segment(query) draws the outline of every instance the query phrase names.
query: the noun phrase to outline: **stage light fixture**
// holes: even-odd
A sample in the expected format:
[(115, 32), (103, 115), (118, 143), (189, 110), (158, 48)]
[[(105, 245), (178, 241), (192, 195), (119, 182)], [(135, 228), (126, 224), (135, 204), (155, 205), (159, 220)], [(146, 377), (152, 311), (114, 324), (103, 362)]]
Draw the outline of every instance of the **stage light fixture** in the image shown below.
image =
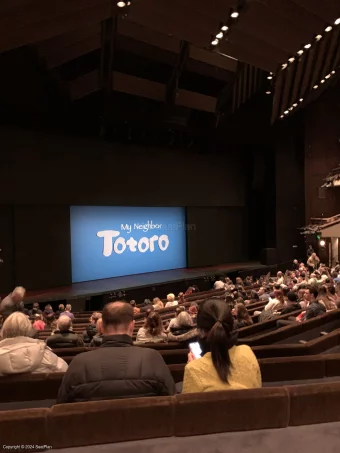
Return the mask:
[(334, 25), (339, 25), (340, 23), (340, 18), (339, 18), (335, 20)]
[(287, 60), (291, 63), (292, 63), (296, 60), (294, 59), (296, 58), (292, 57)]
[(300, 56), (305, 52), (301, 49), (298, 51), (297, 50), (297, 54)]
[(211, 45), (215, 46), (219, 43), (218, 39), (214, 39), (211, 43)]
[(315, 37), (316, 41), (320, 41), (322, 39), (322, 35), (318, 34), (320, 35), (318, 35)]
[(332, 30), (332, 26), (328, 26), (325, 28), (325, 32), (330, 32)]
[(331, 74), (327, 74), (325, 77), (325, 79), (329, 79), (331, 76)]
[(228, 30), (228, 26), (227, 25), (223, 25), (221, 28), (221, 30), (225, 32), (226, 31)]
[(272, 75), (268, 75), (267, 78), (268, 80), (272, 80), (273, 78), (273, 76)]
[(117, 4), (118, 7), (121, 8), (125, 7), (126, 5), (125, 1), (118, 1)]
[(311, 46), (311, 44), (309, 43), (304, 46), (305, 49), (309, 49)]
[(315, 85), (314, 84), (313, 89), (317, 90), (315, 89), (318, 89), (318, 85)]
[(237, 18), (239, 15), (239, 13), (235, 11), (236, 12), (232, 12), (231, 14), (231, 18)]

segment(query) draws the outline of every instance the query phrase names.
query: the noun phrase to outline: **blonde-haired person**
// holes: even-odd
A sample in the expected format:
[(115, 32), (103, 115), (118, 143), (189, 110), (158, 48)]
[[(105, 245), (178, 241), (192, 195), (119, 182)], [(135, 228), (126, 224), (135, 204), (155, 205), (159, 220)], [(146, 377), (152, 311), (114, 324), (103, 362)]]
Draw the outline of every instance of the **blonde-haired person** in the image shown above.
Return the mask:
[(176, 327), (171, 329), (170, 333), (168, 335), (168, 341), (183, 343), (189, 343), (197, 340), (198, 332), (197, 328), (193, 325), (193, 321), (189, 313), (185, 311), (181, 311), (178, 315), (176, 319)]
[(26, 290), (20, 286), (14, 289), (12, 293), (11, 293), (1, 301), (0, 306), (0, 315), (5, 319), (13, 313), (18, 311), (19, 312), (23, 312), (24, 310), (23, 298), (24, 298)]
[(156, 311), (157, 310), (164, 308), (164, 304), (163, 303), (160, 299), (160, 298), (157, 297), (153, 299), (153, 307)]
[(5, 375), (23, 373), (65, 372), (68, 367), (65, 361), (60, 358), (51, 351), (43, 341), (31, 338), (35, 331), (34, 331), (28, 318), (23, 313), (15, 312), (6, 319), (3, 325), (1, 333), (0, 350), (0, 375)]
[(176, 300), (175, 299), (175, 295), (173, 293), (169, 293), (167, 296), (167, 302), (165, 306), (165, 307), (169, 307), (178, 305), (178, 301)]

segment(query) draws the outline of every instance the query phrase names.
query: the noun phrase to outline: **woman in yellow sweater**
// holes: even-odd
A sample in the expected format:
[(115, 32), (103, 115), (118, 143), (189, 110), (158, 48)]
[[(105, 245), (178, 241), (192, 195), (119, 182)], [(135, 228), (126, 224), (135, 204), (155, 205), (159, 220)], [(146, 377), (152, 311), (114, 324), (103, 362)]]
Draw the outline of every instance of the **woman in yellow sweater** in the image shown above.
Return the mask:
[(197, 319), (197, 326), (200, 331), (202, 338), (200, 342), (204, 355), (202, 358), (195, 359), (191, 352), (189, 355), (189, 361), (185, 368), (183, 387), (183, 393), (207, 392), (211, 391), (256, 388), (261, 387), (261, 375), (259, 365), (255, 356), (250, 347), (246, 345), (236, 346), (236, 342), (237, 336), (233, 330), (234, 321), (230, 310), (223, 300), (216, 299), (208, 299), (200, 307)]

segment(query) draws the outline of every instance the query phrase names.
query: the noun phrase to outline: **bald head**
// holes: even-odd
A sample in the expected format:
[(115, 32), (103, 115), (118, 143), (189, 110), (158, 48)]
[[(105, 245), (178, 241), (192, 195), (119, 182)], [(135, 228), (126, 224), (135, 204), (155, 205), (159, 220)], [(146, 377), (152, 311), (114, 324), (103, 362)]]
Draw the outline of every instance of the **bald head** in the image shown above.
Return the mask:
[(131, 305), (124, 302), (113, 302), (106, 305), (103, 310), (102, 317), (102, 326), (104, 334), (105, 335), (126, 334), (132, 336), (133, 332), (134, 324), (134, 318), (133, 309)]
[(67, 316), (63, 315), (61, 316), (60, 316), (57, 322), (57, 327), (61, 332), (64, 331), (70, 330), (72, 326), (72, 322), (70, 318)]

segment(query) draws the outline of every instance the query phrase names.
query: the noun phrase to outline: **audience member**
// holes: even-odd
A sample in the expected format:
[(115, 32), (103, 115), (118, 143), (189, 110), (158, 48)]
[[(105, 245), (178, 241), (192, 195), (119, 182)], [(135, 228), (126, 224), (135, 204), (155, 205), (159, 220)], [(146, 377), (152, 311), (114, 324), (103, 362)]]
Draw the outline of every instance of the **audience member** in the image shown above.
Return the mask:
[(144, 327), (140, 328), (138, 331), (136, 339), (136, 343), (151, 343), (149, 342), (155, 343), (167, 341), (167, 336), (163, 328), (162, 320), (159, 314), (156, 311), (152, 312), (146, 317)]
[(225, 289), (225, 283), (224, 278), (225, 277), (221, 276), (215, 281), (213, 288), (215, 290)]
[(300, 305), (298, 302), (298, 297), (296, 293), (292, 291), (289, 291), (287, 295), (287, 300), (285, 306), (280, 310), (280, 314), (282, 315), (290, 313), (298, 310), (301, 309)]
[(47, 304), (44, 308), (43, 314), (42, 312), (44, 318), (46, 319), (46, 317), (52, 313), (54, 314), (53, 308), (52, 308), (51, 304)]
[(27, 316), (19, 312), (15, 312), (7, 317), (3, 325), (1, 333), (0, 350), (0, 375), (4, 375), (24, 373), (37, 373), (60, 372), (65, 372), (68, 367), (65, 361), (54, 354), (43, 341), (32, 338), (35, 332)]
[(168, 341), (171, 341), (188, 344), (190, 342), (197, 341), (198, 333), (196, 327), (194, 327), (192, 319), (190, 315), (186, 311), (182, 311), (176, 318), (177, 323), (176, 327), (172, 327), (170, 332), (168, 335)]
[(52, 333), (52, 335), (57, 328), (57, 325), (54, 313), (50, 313), (45, 319), (44, 317), (46, 324), (46, 329), (52, 330), (51, 331)]
[(134, 327), (133, 310), (131, 306), (123, 302), (108, 303), (104, 308), (102, 319), (104, 336), (102, 346), (95, 350), (80, 354), (74, 357), (67, 372), (64, 377), (58, 395), (57, 403), (62, 403), (125, 398), (158, 396), (175, 394), (175, 385), (168, 367), (159, 353), (154, 349), (133, 346), (132, 338)]
[(97, 347), (101, 346), (103, 339), (103, 334), (102, 317), (99, 317), (96, 323), (96, 330), (97, 332), (93, 337), (90, 344), (90, 347)]
[(41, 316), (42, 312), (40, 309), (39, 304), (40, 303), (35, 302), (34, 304), (33, 302), (33, 306), (32, 309), (28, 311), (28, 315), (31, 316), (35, 316), (36, 314), (40, 314)]
[(256, 358), (250, 347), (246, 345), (235, 346), (237, 338), (233, 328), (233, 318), (230, 309), (223, 301), (216, 299), (208, 299), (200, 305), (197, 321), (197, 326), (202, 336), (200, 343), (203, 351), (203, 357), (195, 359), (192, 353), (189, 353), (188, 358), (189, 363), (186, 365), (183, 384), (183, 393), (207, 392), (221, 390), (255, 388), (261, 387), (261, 378), (260, 369)]
[(0, 306), (0, 314), (4, 320), (13, 313), (18, 311), (19, 312), (24, 312), (24, 306), (23, 299), (25, 295), (26, 290), (22, 287), (16, 287), (10, 294), (1, 301)]
[(191, 317), (194, 324), (196, 323), (197, 316), (198, 310), (198, 304), (196, 302), (192, 302), (190, 305), (189, 309), (189, 313)]
[(317, 287), (313, 287), (309, 289), (309, 291), (311, 296), (311, 300), (306, 310), (305, 314), (302, 318), (303, 322), (305, 320), (311, 319), (325, 313), (327, 311), (326, 310), (325, 306), (318, 301), (318, 291)]
[(74, 316), (72, 312), (71, 314), (72, 307), (71, 304), (67, 304), (65, 308), (65, 311), (61, 313), (60, 312), (60, 316), (66, 316), (70, 318), (72, 322), (74, 320)]
[(165, 306), (166, 307), (174, 306), (178, 305), (178, 301), (176, 300), (175, 299), (175, 295), (172, 293), (171, 293), (167, 295), (167, 302)]
[(58, 309), (56, 312), (56, 316), (59, 317), (61, 313), (63, 313), (65, 311), (65, 307), (64, 304), (59, 304)]
[(315, 271), (318, 267), (320, 263), (320, 259), (319, 258), (316, 254), (315, 252), (311, 254), (307, 261), (308, 268), (310, 272), (311, 272)]
[(135, 300), (131, 300), (130, 303), (130, 304), (133, 309), (133, 311), (134, 315), (139, 314), (141, 310), (139, 309), (141, 308), (137, 307)]
[(94, 312), (89, 319), (90, 324), (87, 325), (86, 329), (83, 333), (83, 339), (85, 343), (89, 343), (91, 342), (93, 337), (98, 333), (96, 327), (97, 322), (102, 316), (102, 314), (98, 312)]
[(156, 311), (157, 310), (164, 308), (164, 305), (162, 301), (157, 297), (153, 299), (153, 307)]
[(84, 342), (77, 334), (72, 331), (72, 323), (71, 319), (67, 316), (60, 316), (57, 322), (57, 329), (53, 335), (49, 336), (46, 340), (47, 345), (53, 349), (61, 348), (74, 347), (79, 347), (84, 346)]
[(329, 295), (328, 289), (326, 286), (322, 286), (319, 288), (318, 295), (318, 301), (325, 306), (326, 310), (328, 311), (333, 310), (337, 308), (336, 304)]
[(178, 327), (177, 320), (178, 315), (183, 311), (185, 311), (185, 307), (183, 306), (177, 306), (175, 310), (175, 316), (174, 318), (170, 320), (170, 322), (165, 330), (165, 332), (171, 332), (169, 331), (173, 328), (177, 328)]
[(253, 322), (247, 310), (247, 309), (243, 303), (237, 303), (235, 307), (236, 320), (235, 324), (235, 328), (237, 329), (248, 326), (253, 324)]
[(38, 314), (35, 314), (34, 317), (34, 321), (32, 325), (34, 329), (38, 331), (39, 330), (44, 330), (45, 328), (45, 324), (43, 320), (42, 319), (42, 315)]

